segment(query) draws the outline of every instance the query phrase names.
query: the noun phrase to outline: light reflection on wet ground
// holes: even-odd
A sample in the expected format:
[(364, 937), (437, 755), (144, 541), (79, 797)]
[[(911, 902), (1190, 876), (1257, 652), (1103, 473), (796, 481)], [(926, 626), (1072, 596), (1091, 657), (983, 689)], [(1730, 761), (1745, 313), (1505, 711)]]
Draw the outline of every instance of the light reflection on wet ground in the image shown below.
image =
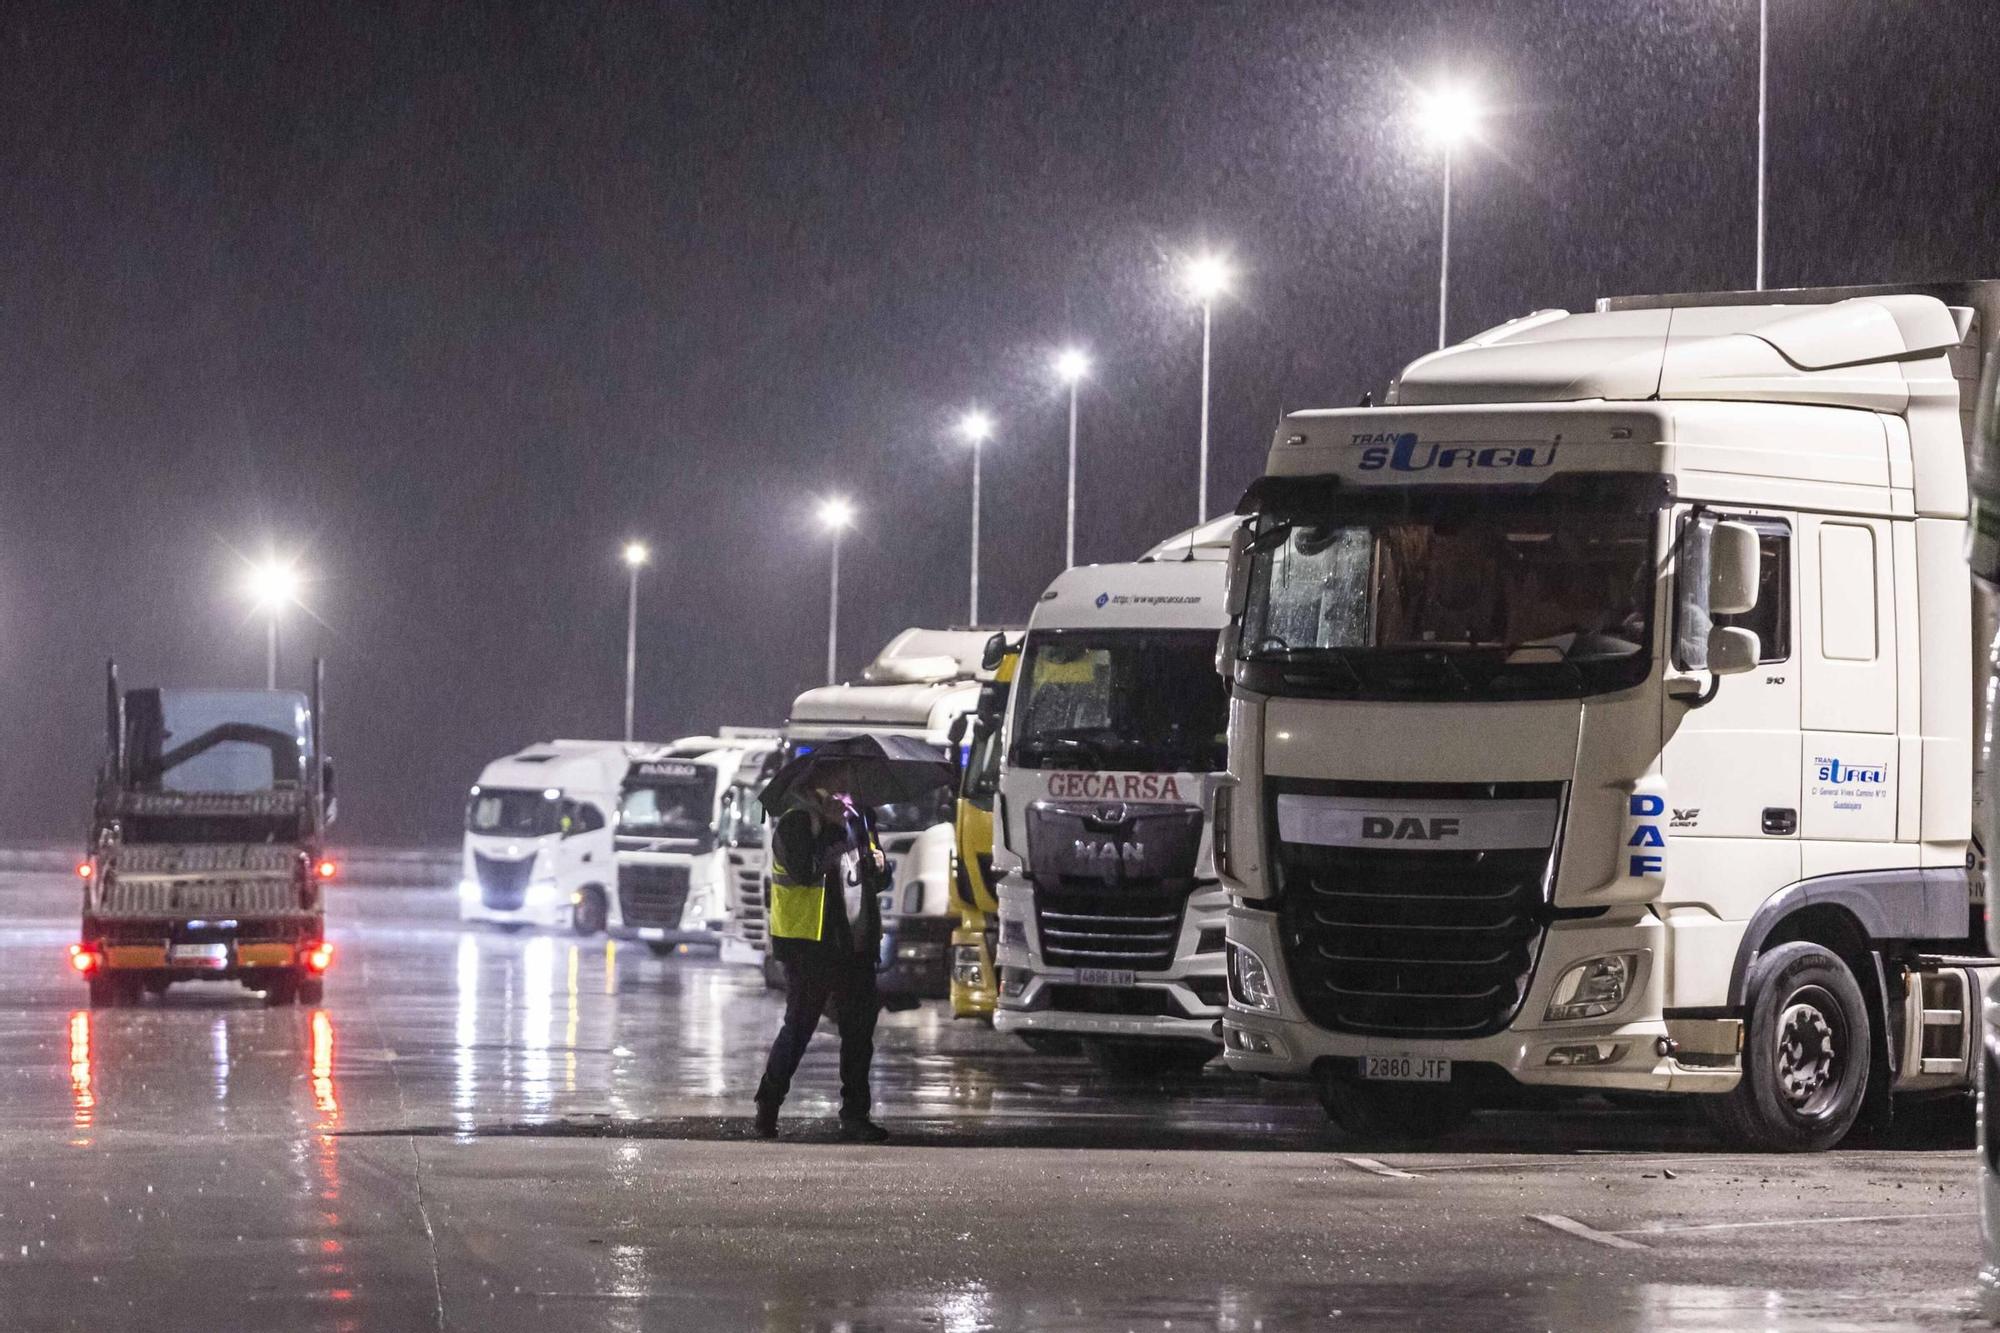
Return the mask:
[[(1484, 1117), (1468, 1137), (1420, 1154), (1365, 1149), (1390, 1175), (1356, 1163), (1303, 1092), (1219, 1075), (1133, 1091), (1104, 1082), (1084, 1061), (1047, 1059), (933, 1008), (883, 1019), (877, 1090), (899, 1145), (865, 1150), (826, 1142), (835, 1095), (834, 1043), (815, 1046), (778, 1145), (748, 1140), (746, 1103), (779, 1011), (753, 971), (574, 937), (459, 930), (444, 894), (348, 889), (336, 909), (338, 962), (324, 1008), (273, 1011), (227, 985), (186, 987), (136, 1009), (90, 1012), (61, 959), (73, 893), (54, 877), (0, 876), (0, 1181), (0, 1325), (108, 1328), (1155, 1328), (1418, 1327), (1683, 1329), (1937, 1326), (1968, 1314), (1973, 1170), (1965, 1153), (1905, 1149), (1786, 1160), (1725, 1155), (1678, 1117), (1608, 1110)], [(1639, 1239), (1644, 1250), (1607, 1249), (1528, 1220), (1548, 1212)]]

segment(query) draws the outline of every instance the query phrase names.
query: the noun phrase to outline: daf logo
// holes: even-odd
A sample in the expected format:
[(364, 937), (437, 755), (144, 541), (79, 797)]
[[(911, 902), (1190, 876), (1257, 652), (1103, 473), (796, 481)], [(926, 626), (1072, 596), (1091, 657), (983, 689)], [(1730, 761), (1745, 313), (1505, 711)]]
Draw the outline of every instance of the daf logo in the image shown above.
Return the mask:
[(1131, 865), (1142, 863), (1145, 855), (1144, 842), (1122, 840), (1114, 838), (1076, 838), (1073, 843), (1073, 853), (1079, 861), (1093, 863)]
[(1437, 841), (1459, 837), (1461, 821), (1456, 817), (1439, 817), (1421, 818), (1414, 816), (1395, 818), (1384, 816), (1364, 816), (1361, 822), (1361, 835), (1366, 840), (1379, 840)]

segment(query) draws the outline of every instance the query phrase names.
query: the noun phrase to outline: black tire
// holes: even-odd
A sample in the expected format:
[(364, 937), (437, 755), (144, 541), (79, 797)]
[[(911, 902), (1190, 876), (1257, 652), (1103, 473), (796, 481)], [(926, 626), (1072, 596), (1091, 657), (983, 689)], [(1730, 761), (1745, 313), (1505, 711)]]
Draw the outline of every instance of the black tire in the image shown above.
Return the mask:
[(323, 1005), (324, 999), (324, 979), (320, 977), (310, 977), (301, 980), (298, 984), (297, 993), (297, 1002), (302, 1005), (315, 1006)]
[(648, 941), (647, 946), (653, 955), (660, 958), (668, 958), (674, 956), (678, 946), (673, 943), (665, 941)]
[(1404, 1084), (1365, 1082), (1328, 1075), (1321, 1079), (1319, 1089), (1322, 1106), (1331, 1121), (1345, 1133), (1360, 1139), (1391, 1141), (1424, 1141), (1439, 1138), (1463, 1126), (1472, 1115), (1471, 1097), (1458, 1088), (1442, 1084)]
[(573, 909), (572, 928), (575, 934), (588, 937), (603, 933), (608, 924), (608, 900), (602, 888), (593, 885), (585, 887)]
[(98, 1008), (120, 1007), (132, 1003), (136, 997), (135, 991), (122, 978), (102, 975), (88, 978), (89, 1007)]
[(165, 995), (171, 984), (171, 979), (164, 977), (149, 977), (143, 983), (143, 992), (157, 998)]
[(1151, 1084), (1169, 1078), (1195, 1076), (1220, 1050), (1204, 1043), (1158, 1041), (1154, 1042), (1094, 1041), (1090, 1049), (1093, 1060), (1107, 1077), (1122, 1083)]
[(1746, 980), (1747, 1019), (1740, 1082), (1733, 1092), (1698, 1099), (1715, 1130), (1734, 1147), (1776, 1152), (1823, 1151), (1836, 1145), (1850, 1132), (1863, 1108), (1873, 1056), (1873, 1032), (1867, 1003), (1849, 967), (1840, 957), (1818, 944), (1793, 941), (1758, 956)]
[(300, 978), (295, 972), (288, 970), (275, 973), (266, 980), (263, 987), (263, 999), (267, 1007), (287, 1007), (297, 1004), (300, 994)]

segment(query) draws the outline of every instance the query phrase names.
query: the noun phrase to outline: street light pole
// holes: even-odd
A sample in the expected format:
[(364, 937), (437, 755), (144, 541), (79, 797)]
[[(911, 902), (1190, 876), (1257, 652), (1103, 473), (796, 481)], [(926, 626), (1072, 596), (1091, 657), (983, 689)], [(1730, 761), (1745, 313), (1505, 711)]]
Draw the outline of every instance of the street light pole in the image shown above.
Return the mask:
[(297, 600), (301, 583), (299, 571), (293, 562), (273, 556), (253, 564), (249, 571), (247, 589), (256, 609), (266, 616), (266, 689), (277, 689), (279, 653), (280, 619), (285, 608)]
[(636, 627), (639, 571), (649, 560), (649, 551), (643, 543), (628, 542), (623, 551), (623, 558), (628, 568), (628, 608), (625, 665), (625, 683), (623, 720), (625, 741), (632, 742), (634, 735), (635, 691), (636, 685)]
[(1476, 134), (1482, 111), (1473, 94), (1463, 85), (1445, 84), (1419, 94), (1418, 120), (1423, 133), (1443, 151), (1439, 278), (1438, 287), (1438, 347), (1442, 350), (1448, 343), (1449, 287), (1453, 173), (1457, 145)]
[(982, 446), (993, 434), (994, 422), (985, 412), (975, 409), (962, 416), (957, 431), (972, 449), (972, 488), (971, 492), (969, 626), (977, 627), (979, 620), (981, 473)]
[(1069, 391), (1067, 482), (1065, 546), (1065, 568), (1073, 568), (1076, 562), (1075, 546), (1078, 478), (1078, 405), (1080, 380), (1089, 372), (1089, 358), (1080, 348), (1068, 348), (1057, 354), (1054, 365), (1057, 376), (1067, 383)]
[(1205, 299), (1202, 304), (1202, 352), (1198, 498), (1197, 510), (1198, 524), (1206, 522), (1208, 510), (1208, 484), (1209, 462), (1212, 323), (1213, 299)]
[(1229, 260), (1220, 254), (1208, 253), (1190, 258), (1185, 264), (1184, 281), (1189, 292), (1202, 306), (1202, 359), (1197, 511), (1198, 522), (1205, 522), (1208, 514), (1208, 482), (1210, 443), (1211, 354), (1212, 346), (1212, 316), (1215, 299), (1227, 291), (1233, 275)]
[(1451, 144), (1446, 144), (1444, 153), (1443, 170), (1439, 294), (1438, 307), (1438, 346), (1441, 350), (1447, 343), (1450, 248), (1451, 201), (1453, 150)]
[(1768, 0), (1759, 0), (1759, 51), (1758, 58), (1756, 230), (1755, 241), (1755, 290), (1765, 290), (1766, 276), (1767, 101), (1768, 75)]
[(826, 654), (826, 685), (837, 683), (837, 646), (840, 586), (840, 554), (842, 533), (851, 524), (854, 514), (851, 504), (845, 498), (833, 497), (822, 502), (819, 509), (820, 521), (831, 535), (829, 602)]
[(274, 691), (277, 687), (279, 648), (279, 620), (280, 608), (274, 605), (269, 609), (267, 624), (267, 689)]

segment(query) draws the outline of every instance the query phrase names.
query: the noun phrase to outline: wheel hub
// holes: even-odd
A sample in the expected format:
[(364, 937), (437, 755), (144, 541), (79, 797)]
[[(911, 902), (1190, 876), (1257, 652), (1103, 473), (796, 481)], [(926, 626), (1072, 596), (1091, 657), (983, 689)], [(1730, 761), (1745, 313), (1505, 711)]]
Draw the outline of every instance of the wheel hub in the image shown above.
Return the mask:
[(1779, 1026), (1777, 1072), (1778, 1084), (1789, 1102), (1802, 1109), (1827, 1087), (1832, 1078), (1836, 1052), (1833, 1028), (1819, 1008), (1809, 1003), (1794, 1003), (1784, 1011)]

